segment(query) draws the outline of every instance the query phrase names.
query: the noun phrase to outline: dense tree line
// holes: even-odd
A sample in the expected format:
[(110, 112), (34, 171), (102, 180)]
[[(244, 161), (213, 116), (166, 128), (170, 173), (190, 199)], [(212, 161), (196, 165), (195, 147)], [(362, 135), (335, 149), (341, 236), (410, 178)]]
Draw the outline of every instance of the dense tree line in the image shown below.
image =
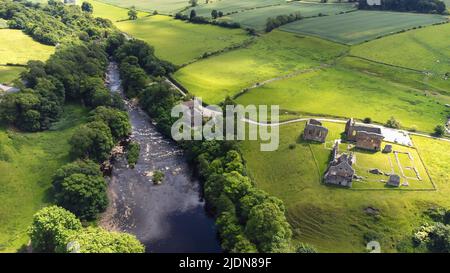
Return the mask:
[(81, 253), (137, 253), (144, 252), (144, 246), (137, 240), (135, 236), (129, 234), (116, 232), (110, 232), (98, 227), (93, 227), (83, 228), (79, 219), (72, 213), (58, 206), (51, 206), (42, 209), (35, 214), (28, 233), (31, 240), (31, 245), (34, 252), (56, 253), (68, 253), (72, 252)]
[(200, 16), (197, 15), (195, 10), (191, 10), (190, 14), (188, 15), (184, 14), (180, 12), (175, 14), (174, 18), (180, 20), (186, 21), (197, 24), (209, 24), (216, 25), (221, 27), (230, 28), (239, 28), (242, 26), (237, 22), (232, 22), (221, 20), (215, 20), (218, 18), (222, 17), (224, 13), (214, 10), (212, 14), (212, 20), (206, 17)]
[(77, 5), (65, 5), (60, 1), (50, 0), (47, 5), (41, 5), (37, 3), (28, 2), (24, 0), (0, 0), (0, 18), (6, 19), (10, 28), (22, 30), (39, 42), (50, 45), (56, 45), (62, 42), (76, 40), (80, 39), (84, 41), (95, 40), (107, 36), (111, 31), (112, 23), (105, 19), (92, 17), (89, 6), (84, 5), (83, 8), (87, 12), (83, 12), (81, 8)]
[(266, 26), (266, 32), (269, 32), (273, 30), (274, 29), (286, 24), (302, 19), (302, 15), (301, 17), (300, 13), (295, 13), (293, 14), (285, 15), (281, 15), (277, 16), (274, 18), (271, 17), (267, 19)]
[(446, 13), (446, 6), (444, 2), (440, 0), (381, 0), (381, 6), (371, 6), (367, 4), (367, 0), (359, 0), (359, 9), (376, 9), (397, 11), (404, 12), (410, 12), (431, 13), (435, 13), (442, 14)]
[(87, 44), (64, 46), (58, 50), (46, 63), (39, 61), (30, 61), (27, 66), (27, 71), (20, 76), (24, 83), (20, 92), (7, 94), (0, 100), (0, 120), (26, 131), (36, 131), (48, 129), (52, 123), (60, 117), (65, 102), (76, 102), (89, 107), (106, 106), (120, 106), (120, 98), (110, 95), (109, 91), (105, 88), (103, 79), (108, 61), (107, 56), (102, 46), (96, 43), (87, 43)]

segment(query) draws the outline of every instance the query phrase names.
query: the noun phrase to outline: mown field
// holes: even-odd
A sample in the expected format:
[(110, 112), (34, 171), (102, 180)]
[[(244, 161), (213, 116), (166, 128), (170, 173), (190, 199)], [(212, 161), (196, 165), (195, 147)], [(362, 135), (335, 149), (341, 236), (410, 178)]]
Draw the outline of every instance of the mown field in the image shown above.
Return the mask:
[(356, 46), (351, 49), (351, 54), (384, 63), (430, 72), (440, 78), (444, 77), (445, 73), (450, 73), (450, 44), (448, 38), (450, 35), (450, 24), (444, 24), (410, 31), (396, 35), (386, 37)]
[(181, 69), (174, 74), (174, 78), (178, 81), (192, 93), (202, 98), (206, 103), (219, 103), (228, 95), (232, 96), (238, 93), (243, 89), (250, 87), (262, 81), (318, 66), (335, 58), (346, 51), (347, 47), (323, 40), (310, 37), (305, 37), (279, 31), (275, 31), (261, 37), (248, 47), (235, 50), (194, 63)]
[(352, 45), (375, 39), (379, 37), (405, 30), (411, 29), (417, 27), (430, 25), (446, 21), (446, 17), (439, 15), (376, 11), (357, 11), (339, 15), (312, 18), (294, 22), (281, 27), (282, 30), (295, 33), (308, 34), (321, 37), (327, 39), (338, 42)]
[(129, 8), (133, 6), (137, 9), (143, 11), (152, 12), (156, 10), (160, 13), (165, 14), (171, 14), (183, 9), (189, 5), (188, 1), (184, 0), (125, 0), (127, 1), (119, 0), (102, 0), (99, 2), (102, 2), (124, 8)]
[(51, 177), (58, 168), (69, 161), (69, 139), (72, 135), (75, 128), (86, 120), (87, 114), (85, 109), (74, 106), (66, 106), (63, 118), (49, 131), (38, 133), (21, 133), (0, 126), (0, 198), (2, 202), (0, 209), (0, 252), (14, 252), (28, 242), (27, 229), (31, 222), (34, 213), (50, 202)]
[(173, 19), (167, 16), (158, 15), (131, 21), (118, 22), (116, 25), (121, 31), (125, 32), (134, 37), (145, 41), (155, 47), (155, 51), (157, 56), (162, 59), (167, 60), (179, 65), (187, 63), (200, 57), (205, 53), (218, 51), (233, 45), (238, 45), (250, 38), (243, 29), (228, 29), (210, 25), (196, 25)]
[(305, 114), (345, 117), (353, 117), (361, 119), (369, 117), (375, 121), (383, 124), (393, 115), (405, 128), (413, 128), (423, 131), (432, 132), (435, 126), (439, 124), (444, 124), (449, 111), (442, 103), (439, 98), (430, 96), (422, 90), (384, 78), (339, 65), (325, 69), (302, 74), (295, 77), (275, 82), (253, 89), (238, 97), (237, 102), (245, 105), (250, 104), (260, 104), (279, 105), (281, 109), (295, 111)]
[[(88, 0), (87, 2), (91, 3), (93, 7), (93, 16), (97, 17), (104, 18), (111, 20), (113, 22), (125, 20), (128, 20), (128, 10), (123, 8), (100, 2), (101, 1)], [(149, 15), (149, 13), (138, 11), (138, 18), (144, 17)]]
[(257, 31), (261, 31), (265, 30), (266, 24), (268, 18), (273, 18), (280, 15), (287, 15), (296, 13), (300, 13), (302, 17), (309, 17), (318, 16), (319, 14), (326, 15), (331, 15), (352, 10), (356, 8), (351, 4), (337, 4), (329, 5), (331, 4), (309, 3), (292, 2), (290, 3), (286, 3), (279, 5), (255, 9), (237, 13), (226, 16), (220, 19), (223, 20), (237, 22), (242, 26), (256, 29)]
[(252, 10), (263, 7), (274, 6), (286, 3), (286, 0), (223, 0), (219, 1), (212, 1), (206, 4), (201, 2), (195, 7), (189, 9), (184, 12), (185, 14), (189, 14), (193, 8), (198, 16), (210, 17), (212, 10), (222, 11), (224, 15), (228, 15), (234, 13), (250, 10)]
[[(365, 190), (345, 189), (327, 186), (320, 183), (320, 176), (327, 165), (329, 152), (317, 153), (317, 150), (325, 151), (320, 144), (307, 144), (298, 139), (304, 128), (304, 122), (280, 126), (280, 148), (274, 152), (260, 152), (258, 141), (246, 141), (242, 143), (243, 154), (246, 160), (249, 172), (256, 182), (257, 186), (282, 199), (287, 207), (287, 216), (294, 232), (295, 240), (313, 245), (321, 252), (364, 252), (366, 243), (374, 238), (381, 243), (382, 252), (412, 251), (410, 235), (424, 220), (422, 212), (433, 206), (450, 206), (450, 201), (447, 196), (450, 192), (448, 167), (450, 163), (450, 143), (421, 137), (414, 137), (414, 142), (422, 153), (421, 154), (433, 180), (437, 185), (438, 191)], [(342, 124), (323, 123), (331, 130), (328, 140), (336, 139), (344, 128)], [(289, 144), (296, 144), (294, 149), (289, 148)], [(370, 206), (376, 213), (367, 210)]]
[(26, 69), (24, 67), (12, 66), (8, 66), (0, 65), (0, 84), (7, 84), (18, 78), (21, 72), (22, 72)]
[(0, 37), (5, 37), (0, 45), (0, 64), (5, 64), (9, 63), (16, 64), (26, 64), (30, 60), (45, 60), (55, 51), (54, 47), (41, 44), (35, 41), (30, 37), (26, 35), (20, 30), (4, 29), (0, 29)]

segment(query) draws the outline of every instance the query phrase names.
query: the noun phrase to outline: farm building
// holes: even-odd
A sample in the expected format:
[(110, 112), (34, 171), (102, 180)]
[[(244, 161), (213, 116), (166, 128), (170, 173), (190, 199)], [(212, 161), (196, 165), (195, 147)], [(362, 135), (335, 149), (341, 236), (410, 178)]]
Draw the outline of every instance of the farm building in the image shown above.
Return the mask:
[(389, 181), (388, 179), (387, 185), (395, 187), (399, 187), (400, 185), (400, 176), (395, 174), (393, 174), (389, 176)]
[(303, 134), (303, 139), (308, 140), (317, 141), (322, 143), (325, 142), (326, 138), (328, 134), (328, 129), (321, 125), (323, 124), (317, 120), (313, 119), (309, 119), (306, 124)]
[(354, 175), (355, 175), (355, 171), (352, 166), (356, 160), (354, 154), (342, 153), (341, 155), (339, 152), (339, 142), (336, 142), (333, 148), (332, 157), (328, 168), (325, 174), (324, 178), (324, 182), (328, 184), (338, 185), (340, 186), (351, 187)]
[(362, 149), (375, 151), (379, 151), (381, 149), (381, 145), (384, 138), (381, 131), (381, 128), (362, 124), (357, 124), (352, 118), (347, 121), (345, 129), (346, 136), (348, 141), (356, 142), (356, 147)]

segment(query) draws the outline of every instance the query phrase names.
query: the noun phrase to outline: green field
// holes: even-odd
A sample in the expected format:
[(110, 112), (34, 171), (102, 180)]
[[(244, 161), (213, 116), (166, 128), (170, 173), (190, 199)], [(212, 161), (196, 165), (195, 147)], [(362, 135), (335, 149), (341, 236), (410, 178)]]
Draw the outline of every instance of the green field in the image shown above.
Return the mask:
[[(411, 251), (410, 238), (413, 230), (423, 222), (422, 212), (435, 205), (450, 206), (448, 196), (450, 192), (448, 167), (450, 163), (450, 143), (419, 137), (413, 139), (420, 151), (428, 151), (422, 157), (438, 189), (437, 191), (369, 190), (346, 189), (327, 186), (320, 183), (320, 176), (327, 165), (329, 158), (329, 151), (324, 150), (321, 144), (308, 144), (298, 139), (304, 128), (304, 122), (280, 126), (280, 148), (274, 152), (260, 152), (258, 141), (243, 141), (242, 147), (249, 173), (254, 179), (257, 186), (282, 199), (287, 207), (287, 216), (293, 230), (295, 240), (313, 245), (321, 252), (364, 252), (367, 238), (374, 238), (381, 243), (382, 252), (397, 252), (399, 244), (407, 242), (400, 251)], [(328, 141), (338, 138), (345, 126), (341, 124), (323, 123), (330, 131)], [(370, 214), (366, 209), (370, 207), (378, 211), (377, 215)], [(294, 149), (289, 148), (289, 144), (296, 144)]]
[(127, 21), (116, 23), (116, 25), (121, 31), (125, 32), (134, 37), (145, 41), (155, 47), (156, 55), (162, 59), (167, 60), (179, 65), (190, 62), (200, 57), (207, 52), (213, 52), (224, 49), (224, 48), (242, 43), (249, 38), (243, 29), (228, 29), (210, 25), (196, 25), (173, 19), (171, 17), (158, 15), (144, 18), (132, 21)]
[(26, 64), (30, 60), (45, 60), (53, 53), (55, 49), (54, 47), (41, 44), (35, 41), (30, 37), (24, 34), (21, 30), (5, 29), (0, 29), (0, 37), (4, 37), (0, 46), (0, 64), (5, 64), (9, 63), (18, 64)]
[(444, 24), (442, 25), (434, 26), (410, 31), (396, 35), (387, 37), (362, 44), (352, 48), (351, 54), (384, 63), (430, 72), (443, 79), (444, 73), (450, 73), (450, 44), (448, 40), (450, 36), (450, 24)]
[(309, 17), (316, 16), (320, 14), (327, 15), (337, 14), (341, 12), (344, 12), (355, 9), (352, 4), (334, 4), (332, 5), (328, 4), (292, 2), (270, 7), (260, 8), (238, 13), (232, 14), (228, 16), (223, 16), (222, 20), (237, 22), (246, 27), (253, 28), (259, 31), (265, 30), (267, 19), (271, 17), (273, 18), (279, 15), (286, 15), (296, 13), (300, 13), (302, 17)]
[(127, 8), (134, 6), (139, 10), (143, 11), (152, 12), (156, 10), (160, 13), (165, 14), (172, 14), (190, 5), (187, 0), (125, 0), (127, 1), (119, 0), (102, 0), (99, 2), (102, 2), (120, 7)]
[(434, 98), (428, 95), (421, 90), (369, 74), (341, 66), (337, 66), (304, 74), (288, 79), (270, 83), (261, 87), (250, 90), (238, 98), (237, 102), (245, 105), (250, 104), (259, 104), (280, 105), (281, 109), (289, 110), (307, 114), (347, 117), (353, 117), (361, 119), (368, 117), (379, 123), (384, 123), (393, 115), (405, 128), (415, 128), (422, 131), (432, 132), (436, 124), (444, 124), (449, 110), (440, 101), (439, 97)]
[(320, 37), (334, 41), (347, 44), (356, 44), (401, 31), (411, 29), (415, 27), (424, 26), (444, 22), (446, 18), (440, 15), (391, 12), (377, 11), (357, 11), (339, 15), (312, 18), (294, 22), (281, 27), (282, 30), (295, 33), (308, 34)]
[(28, 243), (27, 228), (30, 224), (34, 213), (50, 202), (49, 191), (51, 187), (51, 177), (58, 168), (69, 161), (68, 153), (69, 149), (68, 139), (72, 136), (75, 128), (86, 120), (87, 112), (83, 107), (67, 106), (63, 118), (49, 131), (38, 133), (19, 133), (14, 130), (0, 127), (0, 183), (0, 198), (2, 202), (0, 209), (0, 252), (14, 252), (23, 245)]
[(207, 103), (219, 103), (228, 95), (235, 95), (245, 88), (250, 87), (259, 82), (317, 66), (327, 62), (346, 51), (347, 47), (311, 37), (304, 37), (279, 31), (275, 31), (263, 36), (250, 46), (229, 52), (197, 62), (181, 69), (174, 74), (175, 79), (177, 80), (192, 93), (202, 98)]
[(7, 21), (5, 20), (0, 18), (0, 29), (7, 28), (8, 28)]
[(18, 78), (21, 72), (25, 71), (25, 69), (24, 67), (12, 66), (6, 66), (0, 65), (0, 84), (6, 84), (10, 83), (14, 80)]
[(197, 16), (210, 17), (212, 10), (222, 11), (224, 15), (228, 15), (232, 13), (240, 12), (249, 10), (253, 10), (258, 8), (279, 5), (287, 2), (284, 0), (222, 0), (220, 1), (211, 1), (211, 3), (205, 4), (207, 3), (200, 4), (197, 6), (189, 9), (184, 13), (189, 14), (193, 8), (196, 12)]
[[(86, 2), (90, 2), (93, 6), (93, 16), (108, 19), (114, 22), (128, 19), (128, 10), (123, 8), (100, 2), (100, 1), (89, 0)], [(148, 13), (139, 11), (138, 14), (138, 18), (144, 17), (149, 15)]]

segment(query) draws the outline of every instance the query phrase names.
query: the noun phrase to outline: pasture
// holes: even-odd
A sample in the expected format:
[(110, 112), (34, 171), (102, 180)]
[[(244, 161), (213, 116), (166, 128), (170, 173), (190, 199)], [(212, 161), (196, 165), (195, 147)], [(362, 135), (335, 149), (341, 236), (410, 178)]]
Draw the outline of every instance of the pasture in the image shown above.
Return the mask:
[(6, 29), (0, 29), (0, 37), (6, 37), (0, 45), (0, 64), (5, 64), (9, 63), (16, 64), (26, 64), (30, 60), (40, 60), (44, 61), (54, 52), (55, 48), (51, 46), (41, 44), (35, 41), (30, 37), (25, 34), (20, 30)]
[(309, 17), (318, 16), (319, 14), (326, 15), (331, 15), (349, 11), (355, 9), (352, 4), (332, 4), (334, 5), (327, 4), (313, 3), (292, 2), (279, 5), (255, 9), (232, 14), (221, 18), (221, 20), (231, 21), (240, 23), (244, 27), (253, 28), (258, 31), (264, 31), (266, 26), (267, 18), (273, 18), (280, 15), (286, 15), (298, 13), (303, 17)]
[(224, 15), (229, 15), (233, 13), (244, 12), (242, 11), (252, 10), (264, 7), (274, 6), (286, 3), (286, 0), (223, 0), (221, 1), (212, 1), (208, 4), (202, 3), (195, 7), (190, 8), (183, 13), (188, 14), (192, 11), (190, 10), (195, 10), (198, 17), (199, 16), (210, 17), (212, 10), (222, 11)]
[(357, 70), (337, 65), (337, 66), (302, 74), (291, 78), (273, 82), (257, 88), (250, 90), (237, 98), (237, 102), (244, 105), (257, 104), (279, 105), (281, 109), (307, 114), (342, 117), (353, 117), (361, 119), (368, 117), (377, 122), (383, 124), (393, 115), (404, 128), (414, 128), (421, 131), (432, 132), (435, 126), (444, 123), (450, 110), (442, 103), (439, 97), (430, 96), (422, 90), (368, 73), (361, 72)]
[(0, 127), (0, 183), (1, 187), (0, 196), (2, 203), (0, 210), (0, 252), (15, 252), (24, 245), (28, 243), (27, 229), (31, 222), (34, 213), (52, 201), (50, 194), (52, 176), (59, 167), (69, 162), (69, 139), (72, 135), (75, 128), (87, 119), (87, 110), (76, 106), (67, 106), (61, 121), (55, 124), (50, 131), (35, 133), (21, 133), (11, 129)]
[(25, 69), (24, 67), (14, 66), (10, 66), (0, 65), (0, 84), (6, 84), (11, 83), (11, 82), (19, 77), (21, 72), (25, 71)]
[(352, 55), (358, 56), (370, 59), (378, 62), (420, 70), (429, 72), (440, 78), (444, 77), (445, 73), (450, 73), (450, 44), (447, 39), (450, 35), (450, 24), (443, 24), (414, 30), (376, 40), (353, 47), (351, 51)]
[[(128, 20), (128, 10), (126, 9), (115, 6), (98, 1), (90, 0), (86, 1), (90, 3), (91, 3), (93, 7), (93, 16), (108, 19), (114, 22), (125, 20)], [(138, 18), (144, 17), (149, 15), (148, 13), (144, 12), (138, 11)]]
[[(410, 236), (414, 229), (425, 220), (422, 213), (432, 206), (449, 206), (450, 202), (447, 197), (450, 192), (448, 167), (450, 163), (450, 154), (444, 151), (450, 150), (450, 143), (421, 137), (413, 138), (418, 150), (427, 152), (421, 154), (433, 180), (437, 185), (438, 191), (369, 190), (347, 189), (327, 186), (320, 183), (320, 176), (327, 166), (330, 152), (324, 149), (322, 144), (310, 144), (298, 139), (304, 128), (304, 122), (280, 126), (280, 148), (273, 152), (259, 152), (259, 141), (245, 141), (241, 143), (249, 174), (253, 177), (258, 187), (282, 199), (287, 209), (287, 216), (293, 230), (295, 241), (309, 243), (322, 252), (364, 252), (366, 243), (374, 238), (381, 243), (382, 252), (412, 251)], [(327, 141), (337, 138), (344, 129), (344, 124), (323, 123), (330, 131)], [(295, 143), (294, 149), (288, 147)]]
[(196, 62), (179, 70), (174, 74), (174, 78), (178, 81), (193, 94), (201, 98), (209, 104), (221, 102), (227, 95), (232, 96), (244, 89), (273, 78), (282, 77), (295, 72), (300, 73), (304, 70), (319, 66), (346, 52), (347, 47), (320, 39), (301, 36), (279, 31), (274, 31), (259, 38), (252, 44), (246, 47), (231, 51)]
[(188, 1), (184, 0), (125, 0), (127, 1), (119, 0), (99, 0), (102, 2), (127, 9), (133, 6), (138, 10), (149, 12), (157, 11), (162, 14), (172, 14), (177, 12), (188, 6)]
[(377, 11), (357, 11), (338, 15), (312, 18), (298, 21), (283, 26), (279, 29), (286, 31), (295, 33), (306, 34), (317, 36), (337, 42), (352, 45), (375, 39), (380, 37), (421, 26), (426, 26), (443, 22), (447, 19), (440, 15)]
[(158, 15), (143, 18), (132, 21), (125, 21), (116, 23), (116, 26), (122, 31), (136, 38), (146, 41), (155, 48), (155, 52), (158, 57), (178, 65), (187, 63), (199, 58), (205, 53), (219, 51), (231, 46), (239, 45), (250, 38), (243, 29), (228, 29), (210, 25), (201, 25), (188, 23), (166, 16)]

